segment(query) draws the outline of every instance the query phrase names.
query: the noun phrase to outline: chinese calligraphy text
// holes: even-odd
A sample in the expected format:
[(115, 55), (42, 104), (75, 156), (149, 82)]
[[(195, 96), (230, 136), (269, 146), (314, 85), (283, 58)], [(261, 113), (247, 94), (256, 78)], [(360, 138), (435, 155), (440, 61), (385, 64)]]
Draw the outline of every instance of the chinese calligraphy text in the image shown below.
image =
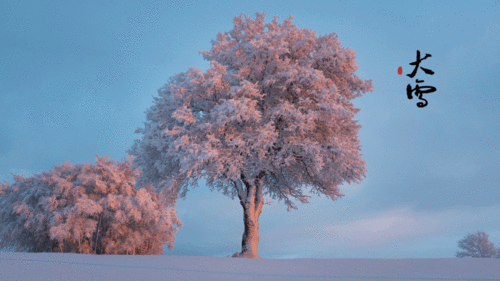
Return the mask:
[[(418, 102), (416, 106), (421, 108), (427, 106), (428, 102), (424, 99), (422, 97), (423, 94), (431, 93), (436, 91), (436, 88), (432, 86), (425, 86), (421, 87), (417, 84), (413, 90), (410, 84), (408, 84), (407, 89), (407, 95), (408, 99), (413, 99), (412, 95), (415, 90), (415, 94), (419, 99), (425, 101), (423, 102)], [(415, 68), (412, 73), (407, 75), (408, 77), (413, 78), (416, 74), (421, 62), (429, 57), (433, 57), (429, 54), (426, 54), (424, 58), (420, 59), (420, 52), (421, 51), (417, 50), (417, 60), (414, 62), (408, 64), (413, 65), (415, 65)], [(432, 70), (421, 67), (420, 67), (426, 74), (433, 75), (434, 73)], [(416, 79), (416, 83), (420, 83), (425, 81)], [(422, 89), (427, 89), (423, 91), (422, 90)]]

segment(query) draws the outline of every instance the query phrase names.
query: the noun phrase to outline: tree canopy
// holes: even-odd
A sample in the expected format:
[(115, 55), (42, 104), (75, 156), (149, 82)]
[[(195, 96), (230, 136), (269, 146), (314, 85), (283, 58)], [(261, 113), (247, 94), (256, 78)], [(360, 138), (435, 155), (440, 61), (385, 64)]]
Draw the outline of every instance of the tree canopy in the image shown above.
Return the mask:
[(234, 18), (234, 30), (218, 34), (210, 51), (200, 52), (206, 60), (211, 61), (210, 68), (204, 73), (195, 67), (176, 75), (158, 91), (160, 97), (154, 97), (154, 105), (146, 111), (147, 122), (135, 132), (144, 136), (135, 142), (129, 153), (135, 156), (133, 164), (144, 172), (138, 182), (143, 184), (151, 183), (157, 188), (170, 190), (174, 197), (182, 189), (181, 197), (185, 197), (189, 185), (196, 188), (198, 179), (205, 178), (210, 189), (222, 190), (225, 195), (246, 197), (244, 186), (239, 187), (241, 177), (256, 179), (259, 175), (263, 176), (264, 194), (269, 194), (274, 199), (284, 200), (289, 208), (297, 208), (288, 198), (293, 197), (304, 203), (309, 203), (301, 190), (304, 185), (311, 186), (312, 191), (335, 199), (344, 195), (338, 191), (338, 186), (344, 182), (359, 182), (366, 172), (365, 161), (361, 158), (359, 141), (356, 137), (361, 126), (352, 118), (360, 110), (353, 106), (351, 100), (373, 90), (372, 81), (363, 81), (353, 73), (359, 68), (355, 63), (355, 52), (342, 47), (336, 33), (316, 37), (315, 32), (307, 29), (299, 29), (291, 22), (292, 16), (279, 25), (276, 16), (271, 23), (263, 24), (265, 13), (258, 13), (253, 21), (247, 15)]

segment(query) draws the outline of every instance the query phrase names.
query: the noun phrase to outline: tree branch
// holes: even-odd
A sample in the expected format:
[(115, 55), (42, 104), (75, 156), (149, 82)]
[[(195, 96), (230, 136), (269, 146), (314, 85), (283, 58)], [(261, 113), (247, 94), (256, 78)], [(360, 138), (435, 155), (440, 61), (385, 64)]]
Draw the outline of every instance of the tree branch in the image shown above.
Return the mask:
[(231, 180), (237, 190), (240, 201), (242, 201), (246, 200), (247, 196), (246, 197), (245, 191), (240, 181), (240, 179), (238, 179), (235, 181)]
[(250, 188), (251, 186), (248, 181), (247, 181), (245, 176), (244, 173), (241, 173), (241, 179), (245, 186), (246, 190), (245, 191), (247, 199), (250, 195), (251, 188)]

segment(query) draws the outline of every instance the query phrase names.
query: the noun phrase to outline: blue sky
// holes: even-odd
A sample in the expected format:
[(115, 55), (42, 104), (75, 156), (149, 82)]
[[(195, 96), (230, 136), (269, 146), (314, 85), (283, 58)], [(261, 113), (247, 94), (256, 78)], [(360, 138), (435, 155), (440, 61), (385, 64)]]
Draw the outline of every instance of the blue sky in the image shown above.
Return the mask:
[[(259, 255), (264, 258), (449, 258), (459, 249), (456, 242), (471, 232), (486, 231), (496, 247), (500, 247), (500, 113), (500, 86), (498, 76), (500, 68), (500, 2), (493, 0), (474, 3), (470, 1), (269, 1), (126, 1), (0, 1), (0, 30), (3, 43), (0, 48), (0, 181), (12, 181), (11, 173), (30, 176), (68, 161), (75, 163), (95, 163), (95, 153), (121, 161), (138, 135), (133, 132), (146, 121), (144, 111), (153, 104), (153, 98), (171, 76), (194, 67), (205, 72), (210, 66), (197, 51), (208, 51), (217, 33), (233, 30), (233, 18), (243, 13), (255, 18), (255, 12), (266, 12), (266, 24), (277, 14), (280, 23), (291, 15), (298, 28), (315, 30), (317, 36), (336, 32), (344, 46), (356, 52), (357, 75), (362, 79), (372, 79), (375, 90), (353, 101), (362, 110), (355, 117), (362, 126), (359, 136), (368, 173), (362, 183), (340, 186), (345, 197), (336, 201), (312, 194), (309, 205), (294, 201), (299, 209), (287, 212), (283, 201), (264, 206), (260, 219)], [(211, 192), (202, 181), (199, 188), (188, 192), (186, 199), (177, 202), (178, 214), (184, 225), (177, 234), (175, 249), (165, 253), (176, 255), (227, 256), (240, 250), (243, 230), (243, 211), (238, 202), (215, 191)], [(429, 104), (424, 108), (417, 108), (417, 98), (410, 100), (406, 97), (406, 85), (414, 87), (416, 78), (426, 81), (418, 85), (436, 87), (436, 92), (424, 95)], [(417, 50), (433, 55), (421, 63), (422, 67), (433, 70), (435, 75), (427, 75), (420, 68), (413, 80), (405, 75), (412, 72)], [(396, 73), (401, 65), (404, 75)]]

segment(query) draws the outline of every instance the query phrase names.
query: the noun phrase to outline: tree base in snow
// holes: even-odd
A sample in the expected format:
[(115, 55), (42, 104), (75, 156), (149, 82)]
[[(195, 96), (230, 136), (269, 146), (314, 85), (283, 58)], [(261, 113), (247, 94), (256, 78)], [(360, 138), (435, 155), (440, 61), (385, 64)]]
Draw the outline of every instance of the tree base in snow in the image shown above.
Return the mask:
[(246, 252), (242, 254), (241, 252), (236, 252), (236, 253), (231, 256), (231, 257), (242, 258), (247, 258), (262, 259), (261, 257), (256, 256), (249, 254), (251, 253)]

